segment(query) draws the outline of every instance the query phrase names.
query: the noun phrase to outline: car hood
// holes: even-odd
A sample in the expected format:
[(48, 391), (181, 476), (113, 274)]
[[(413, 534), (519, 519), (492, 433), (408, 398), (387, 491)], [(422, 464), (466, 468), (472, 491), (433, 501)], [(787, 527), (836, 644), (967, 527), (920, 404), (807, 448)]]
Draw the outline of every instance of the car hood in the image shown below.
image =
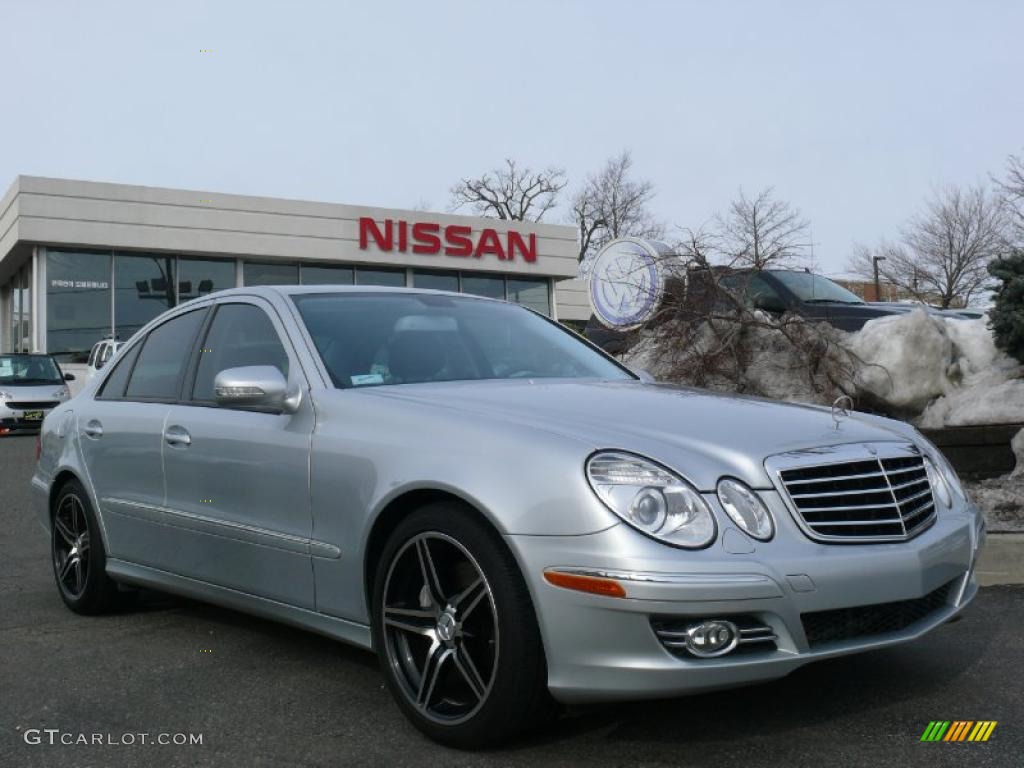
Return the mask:
[(852, 414), (836, 423), (829, 408), (784, 403), (757, 398), (728, 395), (670, 385), (629, 381), (617, 382), (550, 380), (504, 380), (379, 387), (365, 392), (459, 412), (473, 417), (514, 422), (581, 441), (593, 449), (620, 449), (642, 454), (669, 466), (703, 491), (713, 490), (722, 475), (733, 475), (758, 488), (772, 487), (762, 462), (767, 456), (788, 451), (853, 442), (908, 440), (907, 427), (865, 414)]
[(62, 395), (56, 395), (64, 389), (64, 385), (59, 384), (31, 385), (0, 384), (0, 391), (9, 393), (13, 396), (8, 401), (18, 402), (23, 401), (57, 401), (67, 399)]

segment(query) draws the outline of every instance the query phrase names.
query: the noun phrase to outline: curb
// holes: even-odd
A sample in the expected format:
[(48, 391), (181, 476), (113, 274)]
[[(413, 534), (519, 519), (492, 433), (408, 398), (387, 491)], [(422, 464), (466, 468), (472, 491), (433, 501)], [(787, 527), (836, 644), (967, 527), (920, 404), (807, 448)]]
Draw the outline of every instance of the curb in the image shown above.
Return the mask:
[(976, 567), (976, 576), (981, 586), (987, 586), (1024, 583), (1024, 533), (989, 533), (987, 537)]

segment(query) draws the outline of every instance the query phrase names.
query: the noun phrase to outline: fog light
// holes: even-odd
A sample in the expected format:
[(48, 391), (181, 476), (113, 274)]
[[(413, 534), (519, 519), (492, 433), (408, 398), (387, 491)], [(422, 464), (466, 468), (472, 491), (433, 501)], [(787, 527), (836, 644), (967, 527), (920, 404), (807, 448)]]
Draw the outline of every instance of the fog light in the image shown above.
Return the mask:
[(736, 625), (729, 621), (723, 620), (706, 620), (687, 628), (685, 640), (687, 650), (694, 655), (705, 658), (723, 655), (733, 650), (738, 643), (739, 633)]

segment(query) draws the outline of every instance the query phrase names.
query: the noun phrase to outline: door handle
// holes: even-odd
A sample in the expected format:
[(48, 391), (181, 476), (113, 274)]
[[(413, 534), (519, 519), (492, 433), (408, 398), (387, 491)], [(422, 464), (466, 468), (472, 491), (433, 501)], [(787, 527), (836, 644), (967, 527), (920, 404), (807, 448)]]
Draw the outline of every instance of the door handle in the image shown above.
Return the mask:
[(191, 445), (191, 437), (189, 433), (185, 428), (178, 425), (174, 425), (166, 428), (164, 434), (164, 438), (167, 443), (172, 446), (181, 446), (186, 447)]
[(89, 421), (82, 429), (82, 433), (89, 438), (96, 439), (102, 437), (103, 433), (102, 423), (94, 419)]

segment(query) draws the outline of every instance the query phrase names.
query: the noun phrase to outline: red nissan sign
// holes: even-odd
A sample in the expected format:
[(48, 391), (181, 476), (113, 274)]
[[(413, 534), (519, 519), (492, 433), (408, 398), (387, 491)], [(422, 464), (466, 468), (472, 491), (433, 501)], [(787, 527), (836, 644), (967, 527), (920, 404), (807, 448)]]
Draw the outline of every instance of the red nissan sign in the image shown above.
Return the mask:
[(439, 223), (384, 219), (381, 223), (369, 217), (360, 217), (359, 222), (359, 248), (365, 251), (372, 244), (382, 251), (421, 254), (429, 255), (443, 253), (448, 256), (481, 258), (486, 255), (493, 255), (502, 260), (514, 260), (518, 252), (525, 262), (536, 262), (536, 234), (530, 233), (525, 238), (521, 233), (509, 230), (502, 237), (496, 229), (484, 228), (475, 237), (471, 227), (464, 225), (449, 225), (442, 227)]

